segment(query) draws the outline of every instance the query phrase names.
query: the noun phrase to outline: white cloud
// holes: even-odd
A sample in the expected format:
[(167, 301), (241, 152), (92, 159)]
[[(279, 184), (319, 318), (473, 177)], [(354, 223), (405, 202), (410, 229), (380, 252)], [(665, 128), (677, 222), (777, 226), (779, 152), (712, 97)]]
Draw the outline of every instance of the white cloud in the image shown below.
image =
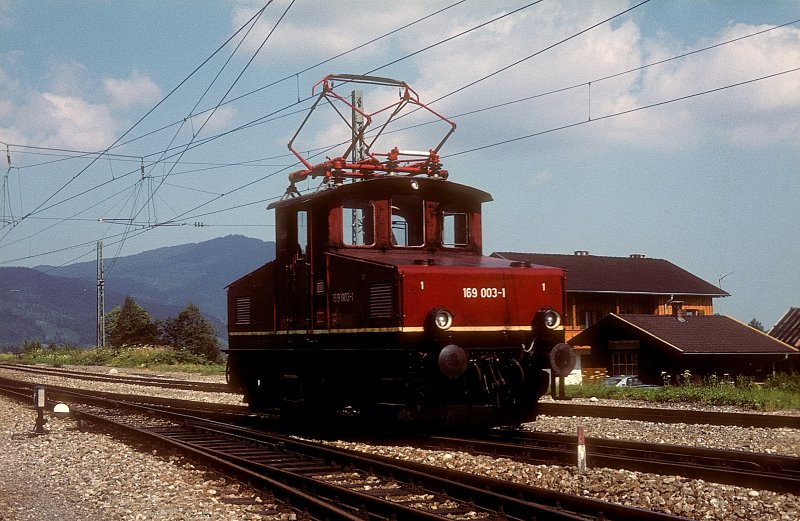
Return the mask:
[(236, 118), (237, 112), (233, 106), (229, 105), (225, 105), (217, 108), (213, 113), (209, 111), (191, 118), (190, 122), (193, 134), (197, 132), (202, 128), (202, 137), (206, 137), (220, 131), (228, 130)]
[(103, 81), (104, 90), (112, 107), (121, 109), (125, 109), (135, 105), (145, 104), (155, 104), (161, 97), (161, 89), (150, 78), (138, 71), (134, 70), (128, 78), (105, 78)]
[(40, 137), (35, 141), (43, 146), (50, 146), (94, 150), (105, 148), (113, 142), (117, 126), (108, 107), (102, 104), (92, 104), (78, 98), (58, 95), (51, 93), (43, 93), (34, 99), (30, 106), (33, 116), (29, 130)]
[[(394, 4), (382, 4), (376, 9), (360, 1), (340, 0), (322, 7), (315, 3), (298, 3), (292, 7), (287, 15), (270, 37), (264, 51), (273, 60), (284, 58), (299, 58), (305, 65), (310, 60), (330, 57), (348, 50), (375, 36), (396, 28), (406, 19), (413, 19), (415, 13), (429, 12), (436, 8), (415, 2), (406, 2)], [(244, 44), (243, 49), (248, 52), (254, 52), (273, 28), (277, 20), (286, 8), (288, 0), (273, 2), (264, 12)], [(232, 15), (232, 29), (237, 30), (253, 16), (264, 4), (260, 1), (240, 0), (234, 5)], [(384, 44), (365, 46), (358, 51), (359, 60), (381, 54), (385, 49)], [(369, 31), (359, 30), (362, 26)], [(369, 39), (363, 35), (369, 33)]]
[[(444, 152), (453, 152), (598, 118), (759, 77), (800, 65), (800, 30), (792, 26), (607, 80), (602, 78), (687, 52), (698, 47), (722, 42), (769, 27), (732, 23), (720, 29), (719, 34), (688, 46), (679, 34), (644, 34), (633, 18), (623, 17), (593, 29), (434, 104), (434, 108), (447, 116), (570, 86), (580, 87), (458, 120), (459, 128)], [(791, 115), (800, 104), (798, 72), (748, 85), (615, 117), (590, 124), (599, 143), (672, 151), (689, 148), (708, 140), (755, 145), (786, 140), (800, 130), (800, 121)], [(590, 3), (559, 2), (536, 5), (375, 73), (407, 81), (429, 102), (536, 53), (630, 6), (628, 1)], [(365, 9), (363, 3), (345, 1), (326, 8), (296, 4), (264, 50), (271, 60), (285, 60), (300, 69), (446, 5), (414, 2), (381, 5), (381, 9)], [(336, 61), (335, 72), (361, 72), (485, 22), (499, 14), (495, 3), (451, 11), (358, 51), (356, 58)], [(287, 2), (276, 2), (266, 11), (259, 36), (250, 36), (258, 44)], [(261, 4), (239, 2), (235, 5), (233, 24), (238, 28)], [(301, 93), (330, 70), (326, 66), (317, 77), (312, 70), (299, 80)], [(309, 140), (315, 144), (334, 133), (324, 129)], [(558, 134), (569, 147), (573, 134), (568, 130)], [(523, 147), (537, 140), (521, 141)], [(366, 89), (365, 96), (377, 96)], [(355, 68), (346, 71), (347, 62)]]
[(93, 81), (89, 68), (82, 63), (53, 63), (46, 72), (47, 86), (39, 92), (0, 68), (0, 131), (8, 142), (84, 150), (102, 150), (113, 143), (122, 125), (122, 111), (135, 105), (155, 103), (161, 96), (159, 87), (146, 76), (135, 70), (126, 78), (106, 78), (100, 83)]
[[(454, 113), (592, 81), (591, 88), (587, 84), (574, 90), (483, 114), (460, 125), (458, 139), (485, 144), (487, 135), (497, 136), (497, 141), (583, 121), (657, 103), (783, 71), (800, 65), (800, 29), (787, 27), (661, 65), (601, 81), (595, 80), (686, 52), (688, 48), (666, 47), (656, 39), (647, 39), (631, 19), (615, 24), (606, 24), (528, 60), (437, 104), (445, 113)], [(593, 123), (599, 139), (615, 144), (671, 150), (693, 146), (698, 140), (748, 140), (755, 145), (772, 140), (783, 140), (800, 130), (800, 120), (791, 114), (800, 106), (800, 72), (768, 80)], [(515, 17), (516, 26), (501, 33), (481, 32), (458, 40), (460, 44), (442, 46), (418, 62), (424, 99), (433, 99), (532, 54), (614, 12), (602, 3), (604, 13), (587, 13), (556, 6), (550, 11), (530, 11)], [(767, 28), (742, 24), (726, 26), (718, 36), (698, 46), (722, 42)], [(471, 127), (480, 129), (470, 140)]]
[[(800, 107), (800, 73), (792, 73), (746, 85), (738, 86), (664, 106), (616, 118), (609, 127), (615, 131), (607, 136), (625, 143), (662, 148), (689, 147), (693, 142), (709, 140), (726, 140), (732, 143), (762, 145), (766, 142), (786, 140), (787, 136), (800, 131), (800, 121), (791, 116), (792, 108)], [(793, 28), (780, 28), (767, 33), (647, 69), (640, 74), (641, 84), (636, 88), (630, 87), (606, 94), (598, 100), (596, 116), (667, 101), (743, 82), (800, 66), (800, 30)], [(762, 30), (768, 27), (737, 24), (728, 27), (715, 38), (700, 45), (713, 45)], [(655, 41), (644, 43), (647, 55), (642, 64), (687, 52), (685, 48), (660, 48)]]

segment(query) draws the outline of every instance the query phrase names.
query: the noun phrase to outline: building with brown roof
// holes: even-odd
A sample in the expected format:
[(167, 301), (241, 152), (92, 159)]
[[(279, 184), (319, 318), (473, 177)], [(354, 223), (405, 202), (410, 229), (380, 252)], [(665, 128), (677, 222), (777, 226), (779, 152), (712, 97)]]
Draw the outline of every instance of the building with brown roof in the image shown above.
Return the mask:
[(510, 260), (563, 268), (567, 273), (567, 299), (565, 328), (567, 340), (594, 324), (610, 313), (631, 314), (670, 315), (674, 306), (681, 307), (688, 316), (704, 316), (713, 314), (713, 299), (730, 295), (726, 292), (666, 260), (646, 257), (638, 253), (627, 257), (616, 257), (589, 255), (588, 251), (576, 251), (574, 255), (530, 253), (494, 252), (492, 256)]
[(769, 331), (769, 335), (785, 343), (800, 349), (800, 308), (791, 307), (784, 315)]
[(685, 315), (681, 314), (656, 316), (647, 314), (619, 314), (611, 313), (573, 338), (570, 343), (591, 346), (591, 352), (582, 356), (583, 369), (594, 368), (613, 374), (637, 375), (646, 383), (662, 383), (662, 374), (669, 375), (672, 383), (680, 382), (680, 376), (687, 371), (695, 377), (714, 374), (721, 378), (726, 373), (733, 377), (744, 374), (760, 380), (776, 372), (791, 372), (800, 369), (800, 349), (789, 345), (730, 317), (717, 315)]

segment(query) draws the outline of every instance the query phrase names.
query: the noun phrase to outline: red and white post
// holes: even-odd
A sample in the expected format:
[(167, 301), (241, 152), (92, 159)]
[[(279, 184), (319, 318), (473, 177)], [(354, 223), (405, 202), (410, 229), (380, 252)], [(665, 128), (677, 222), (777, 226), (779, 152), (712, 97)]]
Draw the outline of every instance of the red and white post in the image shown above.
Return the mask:
[(585, 439), (584, 428), (581, 424), (577, 428), (578, 441), (577, 444), (577, 467), (579, 472), (585, 472), (587, 467), (586, 466), (586, 454)]

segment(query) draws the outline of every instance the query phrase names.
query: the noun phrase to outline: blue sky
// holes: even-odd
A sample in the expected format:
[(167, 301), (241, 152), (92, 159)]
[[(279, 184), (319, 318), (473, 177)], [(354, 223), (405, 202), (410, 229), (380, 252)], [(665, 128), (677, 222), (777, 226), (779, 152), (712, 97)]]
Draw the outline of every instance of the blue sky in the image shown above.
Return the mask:
[[(441, 152), (452, 179), (492, 192), (495, 200), (484, 207), (484, 250), (566, 253), (585, 249), (596, 255), (626, 256), (635, 252), (671, 261), (730, 292), (732, 297), (715, 300), (716, 310), (746, 322), (755, 317), (770, 328), (790, 306), (800, 306), (800, 210), (800, 21), (800, 1), (652, 1), (587, 30), (639, 3), (626, 1), (458, 2), (275, 2), (215, 55), (211, 55), (264, 5), (254, 1), (197, 2), (25, 1), (0, 0), (0, 147), (8, 151), (0, 194), (0, 266), (55, 264), (94, 260), (96, 240), (103, 240), (107, 267), (114, 256), (236, 233), (273, 241), (273, 217), (264, 207), (287, 187), (286, 173), (297, 168), (285, 145), (301, 122), (312, 85), (328, 73), (373, 74), (405, 80), (427, 101), (450, 94), (432, 107), (457, 121), (458, 129)], [(312, 149), (339, 141), (342, 130), (324, 117), (298, 136), (298, 147)], [(441, 129), (426, 127), (388, 137), (386, 145), (426, 149)], [(394, 93), (365, 91), (367, 107), (390, 103)], [(340, 54), (400, 28), (390, 35), (336, 58)]]

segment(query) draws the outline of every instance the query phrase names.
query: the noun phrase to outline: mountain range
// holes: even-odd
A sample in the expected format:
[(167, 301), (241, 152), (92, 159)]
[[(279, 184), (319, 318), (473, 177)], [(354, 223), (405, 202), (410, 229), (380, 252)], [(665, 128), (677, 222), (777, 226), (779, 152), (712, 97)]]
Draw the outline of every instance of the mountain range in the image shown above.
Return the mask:
[[(224, 340), (226, 325), (226, 286), (275, 257), (275, 243), (237, 235), (231, 235), (202, 242), (159, 248), (105, 262), (104, 295), (106, 313), (121, 303), (129, 295), (156, 320), (176, 316), (189, 302), (195, 304), (216, 329), (219, 336)], [(44, 344), (68, 342), (80, 346), (96, 346), (97, 272), (96, 261), (59, 266), (38, 266), (34, 268), (0, 267), (0, 347), (19, 346), (24, 340), (38, 340)]]

